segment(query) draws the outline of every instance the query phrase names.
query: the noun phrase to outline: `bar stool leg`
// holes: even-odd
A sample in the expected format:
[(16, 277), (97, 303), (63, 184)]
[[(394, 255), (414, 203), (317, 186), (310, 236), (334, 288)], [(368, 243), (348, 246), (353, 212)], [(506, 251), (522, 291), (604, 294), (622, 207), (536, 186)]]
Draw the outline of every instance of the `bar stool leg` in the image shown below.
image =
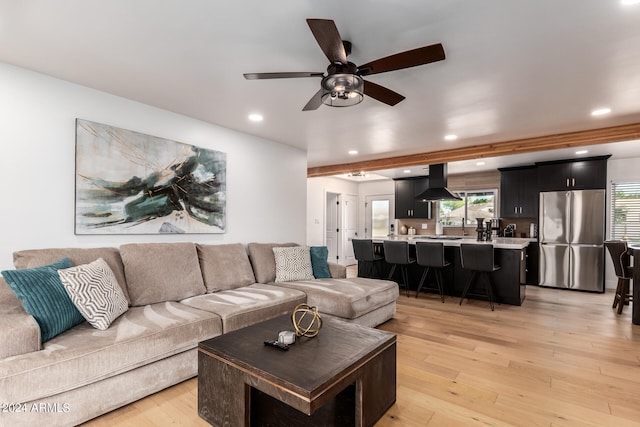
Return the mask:
[(415, 298), (417, 298), (421, 289), (422, 289), (423, 285), (429, 271), (430, 267), (426, 267), (424, 270), (419, 283), (416, 293)]
[(494, 311), (494, 295), (493, 291), (494, 285), (493, 280), (490, 274), (491, 273), (486, 273), (487, 294), (488, 294), (490, 305), (491, 310)]
[(390, 272), (388, 276), (388, 280), (391, 280), (395, 271), (396, 267), (396, 264), (393, 264), (391, 268)]
[(440, 268), (436, 268), (435, 270), (436, 280), (437, 285), (439, 290), (442, 303), (446, 302), (445, 301), (444, 295), (443, 284), (442, 272)]
[(624, 284), (623, 290), (624, 294), (623, 293), (624, 303), (625, 305), (629, 305), (630, 301), (632, 301), (632, 297), (630, 293), (630, 279), (625, 279)]
[(462, 305), (463, 301), (463, 300), (466, 296), (470, 288), (472, 283), (475, 278), (477, 273), (474, 270), (466, 284), (461, 296), (459, 303), (459, 305)]
[(406, 296), (409, 297), (409, 285), (407, 269), (405, 265), (401, 265), (401, 269), (402, 277), (405, 288)]

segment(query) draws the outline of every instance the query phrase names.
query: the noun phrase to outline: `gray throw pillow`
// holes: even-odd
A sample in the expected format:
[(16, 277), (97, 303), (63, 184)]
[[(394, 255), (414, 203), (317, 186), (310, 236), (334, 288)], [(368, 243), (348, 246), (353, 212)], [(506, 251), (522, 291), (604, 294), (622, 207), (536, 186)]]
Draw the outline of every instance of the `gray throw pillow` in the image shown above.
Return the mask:
[(100, 258), (91, 263), (64, 269), (58, 270), (58, 274), (67, 293), (76, 307), (87, 321), (95, 328), (101, 330), (106, 330), (115, 319), (128, 310), (128, 302), (117, 281), (114, 274), (104, 259)]
[(273, 250), (274, 247), (286, 247), (299, 246), (294, 243), (275, 244), (273, 243), (252, 243), (254, 242), (248, 244), (248, 248), (249, 256), (255, 276), (256, 281), (263, 284), (270, 283), (275, 281), (275, 262)]
[(304, 280), (313, 280), (314, 278), (309, 248), (301, 246), (294, 247), (273, 247), (275, 261), (276, 273), (275, 282), (282, 282)]

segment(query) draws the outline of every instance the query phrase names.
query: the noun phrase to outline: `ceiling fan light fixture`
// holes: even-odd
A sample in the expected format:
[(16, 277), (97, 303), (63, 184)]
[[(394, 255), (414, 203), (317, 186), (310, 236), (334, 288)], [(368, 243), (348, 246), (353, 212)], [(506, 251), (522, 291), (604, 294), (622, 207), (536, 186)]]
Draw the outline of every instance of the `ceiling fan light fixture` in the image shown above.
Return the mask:
[(346, 74), (338, 73), (330, 75), (322, 79), (322, 87), (323, 91), (322, 98), (322, 102), (326, 105), (333, 107), (346, 107), (359, 104), (363, 99), (364, 80), (360, 76), (353, 74)]

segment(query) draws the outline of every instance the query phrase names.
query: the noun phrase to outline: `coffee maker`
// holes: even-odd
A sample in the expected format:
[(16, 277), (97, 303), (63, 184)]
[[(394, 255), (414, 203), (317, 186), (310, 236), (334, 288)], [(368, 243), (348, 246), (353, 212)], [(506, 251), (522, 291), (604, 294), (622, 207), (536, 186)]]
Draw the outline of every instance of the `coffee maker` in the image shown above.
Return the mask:
[(493, 236), (498, 237), (502, 237), (502, 219), (500, 218), (491, 218), (490, 221), (491, 232)]

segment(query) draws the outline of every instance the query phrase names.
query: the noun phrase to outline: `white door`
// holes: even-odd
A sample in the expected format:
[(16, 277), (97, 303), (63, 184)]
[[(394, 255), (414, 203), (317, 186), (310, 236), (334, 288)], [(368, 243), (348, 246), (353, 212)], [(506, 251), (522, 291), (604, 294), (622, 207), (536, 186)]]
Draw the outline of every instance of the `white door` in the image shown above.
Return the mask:
[(339, 252), (338, 248), (339, 242), (338, 234), (339, 236), (339, 195), (335, 193), (326, 193), (326, 214), (325, 216), (326, 220), (325, 243), (328, 249), (328, 260), (334, 262), (338, 262)]
[(358, 197), (355, 195), (342, 195), (343, 204), (342, 202), (343, 234), (342, 232), (343, 251), (342, 264), (347, 265), (351, 265), (356, 264), (353, 248), (352, 239), (357, 237), (358, 201)]
[(385, 237), (389, 235), (391, 231), (390, 228), (394, 221), (394, 195), (379, 195), (375, 196), (366, 196), (365, 209), (365, 234), (364, 238), (381, 237)]

